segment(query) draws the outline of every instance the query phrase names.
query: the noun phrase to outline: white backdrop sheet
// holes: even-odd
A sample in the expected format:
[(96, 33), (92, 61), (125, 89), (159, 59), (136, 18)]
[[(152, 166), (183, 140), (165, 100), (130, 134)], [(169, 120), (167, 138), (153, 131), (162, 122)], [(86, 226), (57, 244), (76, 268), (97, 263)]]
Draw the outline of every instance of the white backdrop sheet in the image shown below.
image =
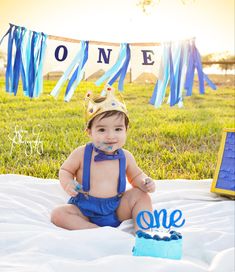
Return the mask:
[(125, 221), (117, 228), (106, 227), (89, 230), (70, 231), (58, 228), (50, 222), (50, 212), (55, 207), (66, 202), (68, 197), (61, 188), (58, 180), (41, 179), (27, 176), (8, 174), (10, 175), (0, 175), (0, 271), (5, 272), (63, 272), (67, 271), (98, 272), (115, 271), (155, 272), (159, 271), (164, 272), (230, 272), (234, 271), (234, 220), (235, 208), (233, 200), (210, 193), (211, 180), (165, 180), (157, 181), (157, 191), (151, 195), (154, 207), (157, 210), (165, 208), (169, 211), (176, 209), (181, 209), (186, 220), (185, 225), (178, 230), (183, 234), (183, 259), (175, 260), (147, 257), (132, 257), (132, 250), (134, 241), (132, 220)]

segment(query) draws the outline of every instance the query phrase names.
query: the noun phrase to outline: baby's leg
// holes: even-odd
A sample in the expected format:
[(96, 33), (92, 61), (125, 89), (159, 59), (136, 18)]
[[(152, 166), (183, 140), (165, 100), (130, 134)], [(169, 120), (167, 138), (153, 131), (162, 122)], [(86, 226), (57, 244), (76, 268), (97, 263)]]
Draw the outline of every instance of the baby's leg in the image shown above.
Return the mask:
[[(136, 222), (136, 218), (139, 212), (143, 210), (147, 210), (151, 212), (152, 212), (152, 204), (151, 199), (148, 193), (146, 193), (137, 188), (133, 188), (127, 191), (126, 191), (122, 197), (120, 204), (117, 210), (117, 215), (120, 221), (121, 221), (133, 218), (135, 231), (137, 231), (139, 228)], [(143, 226), (145, 226), (144, 223)]]
[(55, 224), (56, 226), (70, 230), (88, 229), (93, 228), (97, 228), (98, 226), (97, 225), (90, 222), (88, 218), (84, 216), (80, 210), (74, 205), (70, 204), (66, 204), (58, 207), (53, 210), (51, 214), (51, 222)]

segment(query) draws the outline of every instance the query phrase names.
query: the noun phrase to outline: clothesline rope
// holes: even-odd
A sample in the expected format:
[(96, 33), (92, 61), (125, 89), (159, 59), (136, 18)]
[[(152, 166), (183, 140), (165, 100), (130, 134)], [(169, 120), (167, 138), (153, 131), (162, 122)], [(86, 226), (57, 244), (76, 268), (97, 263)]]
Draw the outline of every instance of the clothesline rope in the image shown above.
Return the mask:
[[(170, 43), (173, 41), (166, 41), (162, 42), (135, 42), (127, 43), (131, 46), (159, 46), (165, 43)], [(48, 35), (48, 39), (54, 40), (58, 40), (66, 42), (76, 43), (80, 43), (81, 41), (82, 40), (71, 38), (58, 36), (52, 35)], [(120, 43), (116, 42), (112, 42), (96, 41), (89, 41), (89, 44), (97, 45), (112, 46), (120, 46)], [(191, 38), (180, 40), (175, 41), (173, 42), (178, 42), (183, 41), (183, 42), (195, 40), (195, 37), (191, 37)]]
[[(58, 40), (68, 42), (75, 43), (79, 43), (82, 41), (80, 40), (71, 38), (56, 36), (52, 35), (48, 35), (48, 38), (52, 40)], [(99, 45), (116, 46), (120, 46), (120, 43), (109, 42), (97, 41), (89, 41), (89, 44)], [(158, 46), (162, 44), (158, 42), (148, 42), (146, 43), (129, 43), (129, 45), (136, 46)]]

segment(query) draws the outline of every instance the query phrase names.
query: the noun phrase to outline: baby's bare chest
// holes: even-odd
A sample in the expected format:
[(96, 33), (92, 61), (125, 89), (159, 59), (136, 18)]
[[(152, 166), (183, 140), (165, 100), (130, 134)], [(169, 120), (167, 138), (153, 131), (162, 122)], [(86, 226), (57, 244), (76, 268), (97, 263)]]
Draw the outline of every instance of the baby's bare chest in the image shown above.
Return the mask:
[[(97, 194), (104, 197), (111, 196), (115, 195), (117, 192), (118, 183), (119, 179), (119, 161), (117, 160), (114, 160), (110, 161), (101, 161), (99, 162), (91, 161), (90, 168), (90, 191), (91, 195), (93, 195), (97, 196)], [(77, 180), (81, 182), (82, 182), (83, 172), (83, 167), (81, 167), (77, 173)]]
[(99, 180), (100, 182), (111, 181), (109, 180), (115, 181), (118, 179), (119, 175), (119, 161), (117, 160), (113, 161), (106, 161), (96, 162), (92, 162), (90, 168), (90, 173), (91, 181), (94, 180)]

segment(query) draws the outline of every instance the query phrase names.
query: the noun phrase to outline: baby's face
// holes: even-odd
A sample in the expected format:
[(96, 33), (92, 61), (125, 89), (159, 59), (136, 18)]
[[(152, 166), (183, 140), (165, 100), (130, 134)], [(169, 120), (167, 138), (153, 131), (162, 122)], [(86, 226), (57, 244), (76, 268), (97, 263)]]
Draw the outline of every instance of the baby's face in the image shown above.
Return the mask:
[(125, 144), (126, 140), (126, 134), (125, 119), (123, 115), (121, 116), (113, 115), (113, 116), (102, 118), (102, 116), (94, 119), (92, 125), (91, 129), (88, 129), (88, 133), (91, 139), (91, 140), (96, 147), (106, 152), (107, 153), (111, 153), (115, 152), (118, 148), (120, 148)]

